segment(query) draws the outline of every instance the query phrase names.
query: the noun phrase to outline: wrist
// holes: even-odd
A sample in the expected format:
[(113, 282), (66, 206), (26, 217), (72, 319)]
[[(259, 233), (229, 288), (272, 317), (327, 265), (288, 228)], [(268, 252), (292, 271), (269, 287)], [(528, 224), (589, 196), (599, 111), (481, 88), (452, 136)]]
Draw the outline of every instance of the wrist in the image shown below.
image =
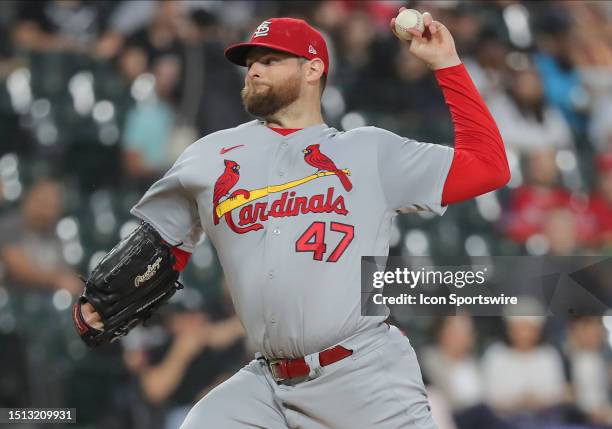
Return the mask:
[(453, 56), (446, 58), (443, 59), (438, 62), (431, 64), (430, 67), (433, 71), (438, 70), (445, 68), (456, 66), (462, 63), (458, 55), (453, 55)]

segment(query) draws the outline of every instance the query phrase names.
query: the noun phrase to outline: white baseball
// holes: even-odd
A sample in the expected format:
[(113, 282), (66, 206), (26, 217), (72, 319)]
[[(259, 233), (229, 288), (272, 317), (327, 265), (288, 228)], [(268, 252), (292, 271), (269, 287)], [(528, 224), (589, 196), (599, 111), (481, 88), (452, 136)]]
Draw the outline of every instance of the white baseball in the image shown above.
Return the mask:
[(412, 34), (407, 30), (412, 28), (416, 29), (421, 32), (425, 31), (424, 30), (423, 16), (419, 11), (412, 9), (405, 9), (396, 17), (395, 22), (395, 29), (400, 38), (407, 40), (412, 40)]

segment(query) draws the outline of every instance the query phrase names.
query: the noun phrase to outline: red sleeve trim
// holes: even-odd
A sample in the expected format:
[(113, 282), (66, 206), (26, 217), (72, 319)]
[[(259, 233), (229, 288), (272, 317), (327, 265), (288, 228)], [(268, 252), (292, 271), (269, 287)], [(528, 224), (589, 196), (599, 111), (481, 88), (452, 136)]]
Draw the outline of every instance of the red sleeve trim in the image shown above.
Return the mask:
[(175, 263), (172, 268), (178, 271), (183, 271), (187, 264), (192, 254), (177, 247), (172, 247), (171, 250), (175, 258)]
[(442, 205), (461, 202), (502, 187), (510, 180), (510, 173), (502, 139), (494, 120), (472, 81), (464, 65), (460, 64), (435, 71), (435, 75), (442, 90), (446, 103), (449, 108), (455, 131), (454, 157), (444, 187), (442, 197)]

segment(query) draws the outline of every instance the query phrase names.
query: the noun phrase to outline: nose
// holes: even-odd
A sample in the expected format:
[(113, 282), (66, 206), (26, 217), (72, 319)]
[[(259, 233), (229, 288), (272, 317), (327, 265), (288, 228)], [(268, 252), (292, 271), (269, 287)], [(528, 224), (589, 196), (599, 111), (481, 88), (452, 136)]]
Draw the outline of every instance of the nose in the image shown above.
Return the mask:
[(247, 75), (249, 79), (260, 78), (261, 78), (261, 65), (256, 61), (254, 62), (253, 62), (248, 70)]

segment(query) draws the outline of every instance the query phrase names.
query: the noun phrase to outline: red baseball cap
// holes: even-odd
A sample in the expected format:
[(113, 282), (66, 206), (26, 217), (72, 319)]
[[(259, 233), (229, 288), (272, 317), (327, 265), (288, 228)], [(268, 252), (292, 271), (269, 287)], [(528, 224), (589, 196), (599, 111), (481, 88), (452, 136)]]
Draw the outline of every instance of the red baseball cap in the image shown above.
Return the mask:
[(250, 49), (257, 46), (265, 47), (289, 53), (309, 59), (320, 58), (324, 64), (324, 74), (328, 75), (329, 63), (328, 50), (324, 39), (320, 32), (316, 30), (303, 20), (292, 18), (271, 18), (262, 22), (253, 33), (249, 42), (232, 45), (225, 50), (225, 57), (230, 61), (241, 66), (246, 66), (246, 57)]

